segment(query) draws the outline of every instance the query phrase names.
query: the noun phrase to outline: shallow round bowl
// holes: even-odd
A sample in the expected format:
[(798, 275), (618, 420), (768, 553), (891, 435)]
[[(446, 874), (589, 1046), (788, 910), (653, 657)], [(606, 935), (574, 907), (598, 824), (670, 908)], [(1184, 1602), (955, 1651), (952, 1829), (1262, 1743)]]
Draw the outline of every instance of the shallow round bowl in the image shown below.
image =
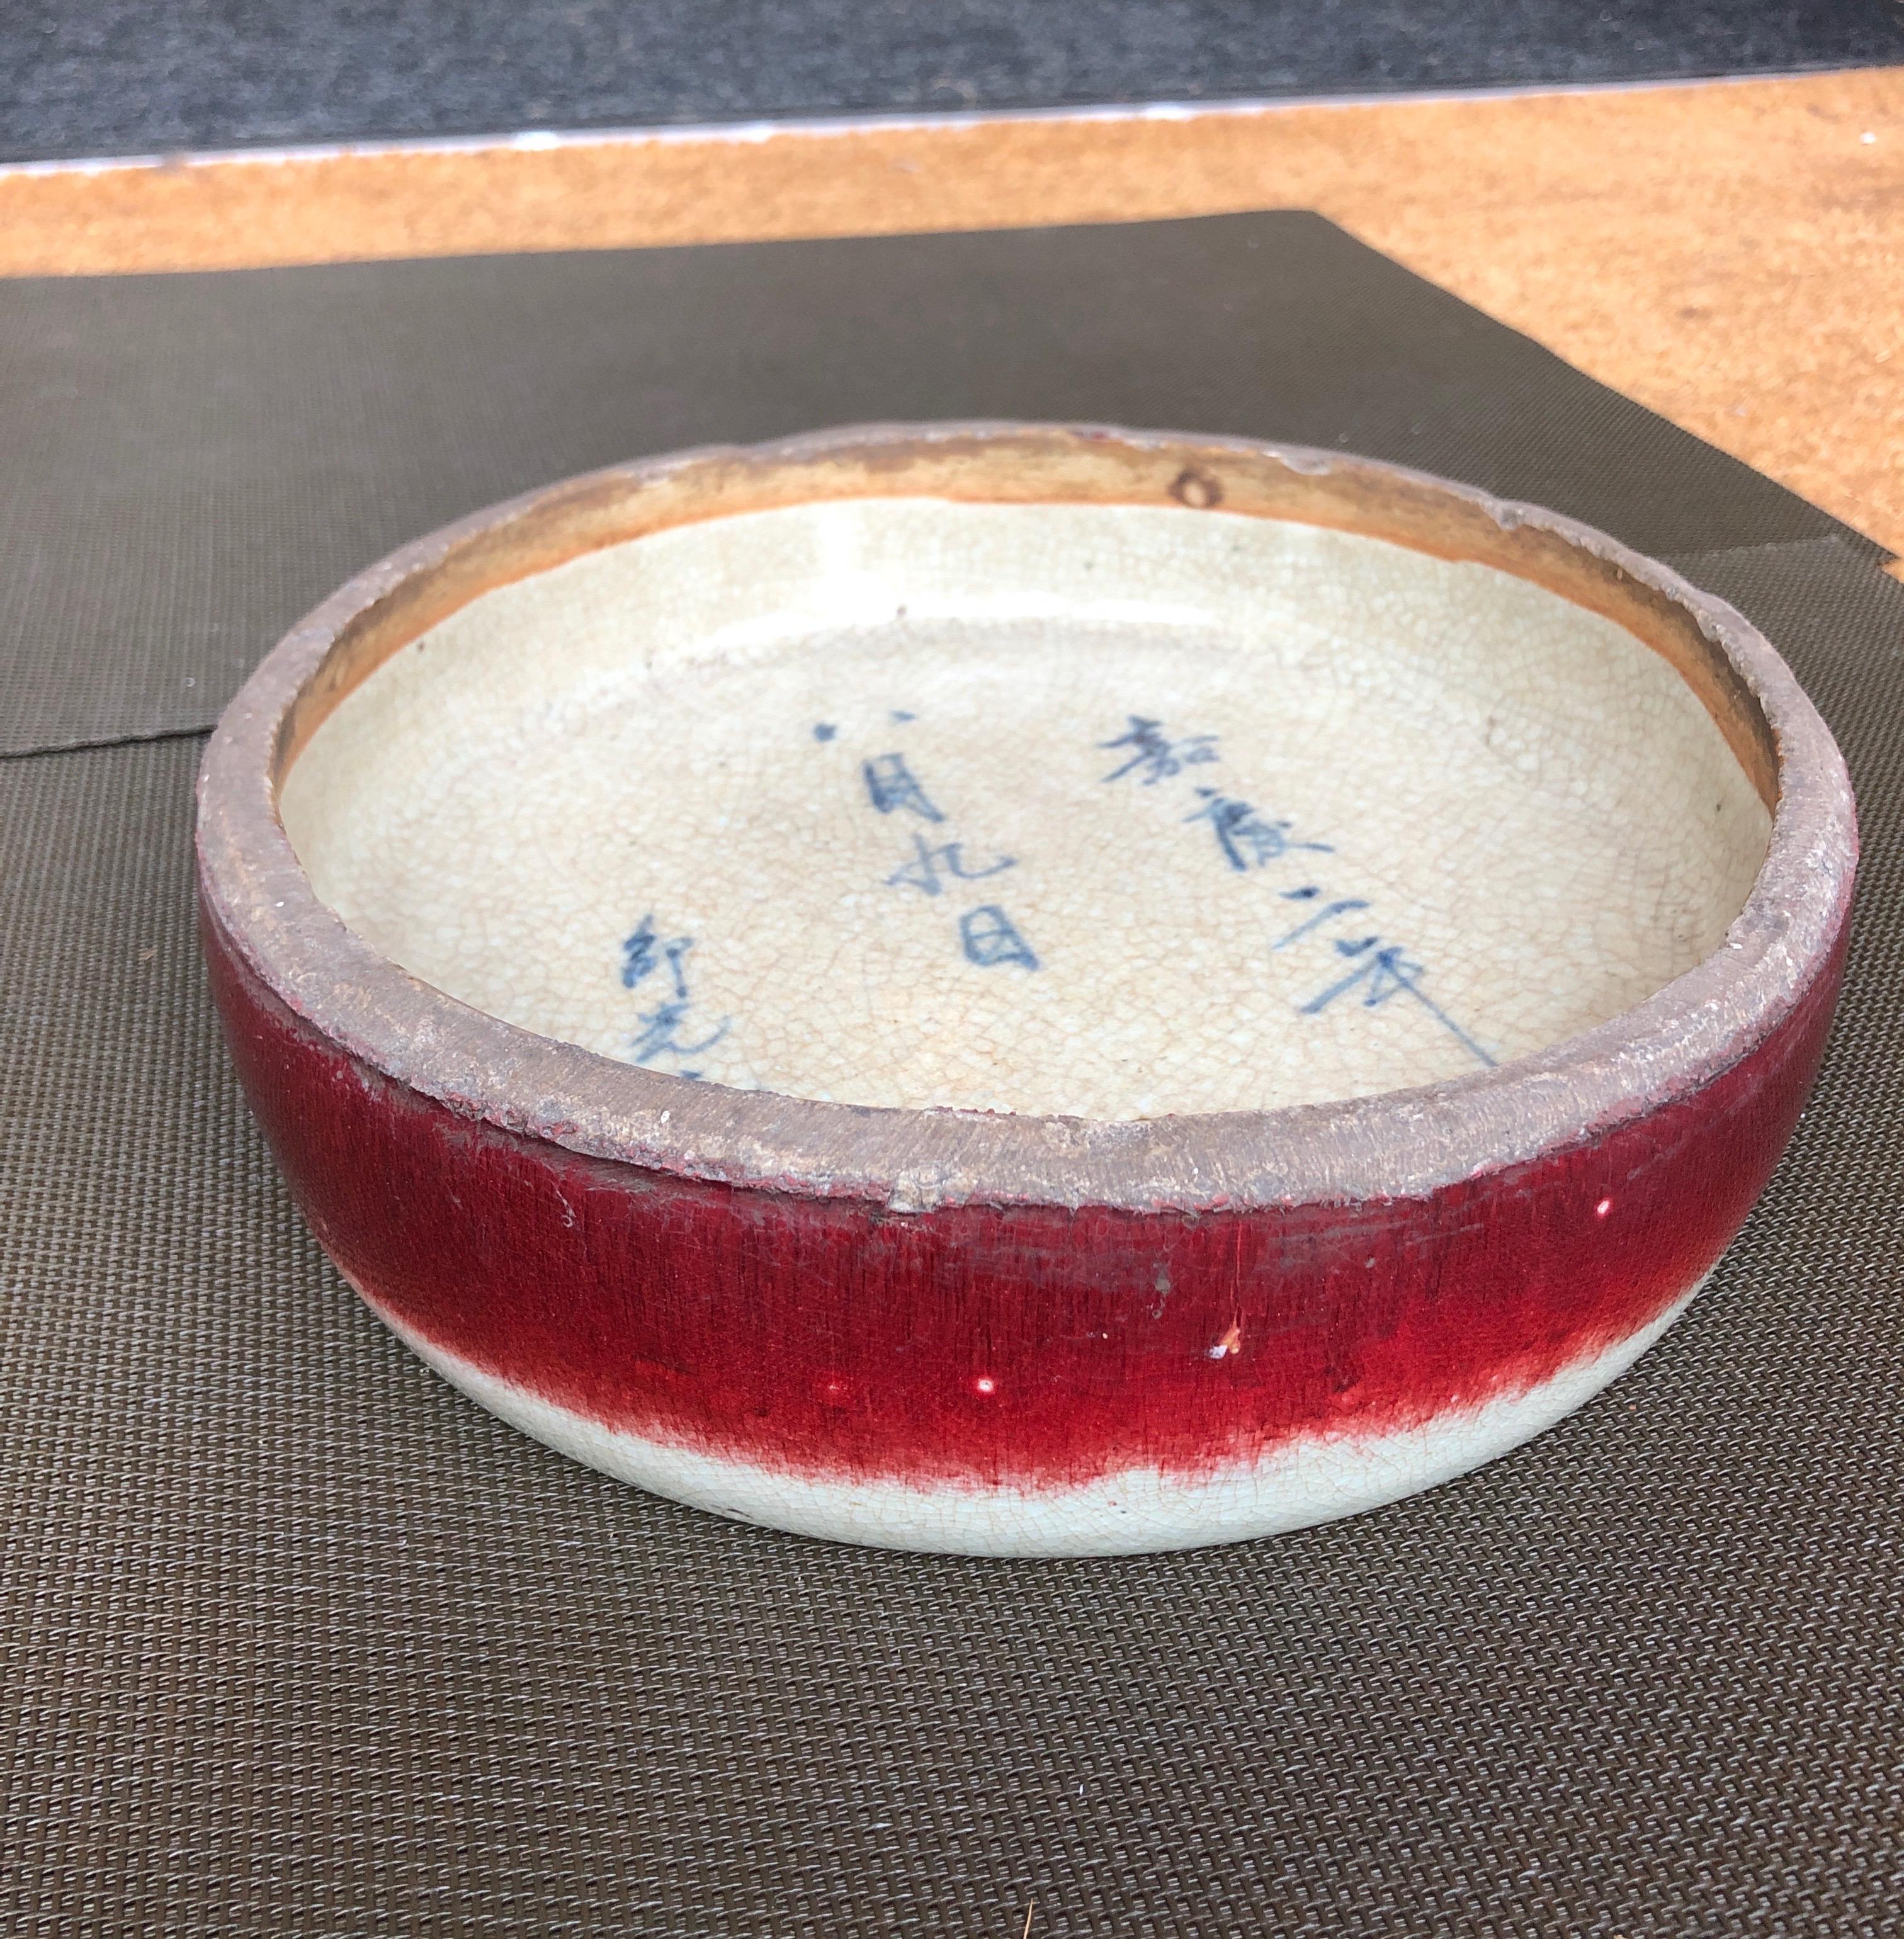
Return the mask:
[(280, 644), (230, 706), (204, 757), (198, 836), (203, 941), (241, 1078), (306, 1218), (343, 1272), (401, 1338), (483, 1405), (579, 1460), (689, 1503), (787, 1530), (889, 1545), (1022, 1555), (1137, 1551), (1237, 1539), (1366, 1509), (1472, 1469), (1571, 1411), (1629, 1364), (1684, 1308), (1763, 1189), (1813, 1080), (1838, 988), (1857, 845), (1849, 787), (1830, 735), (1771, 646), (1734, 611), (1604, 537), (1552, 514), (1358, 458), (1237, 441), (1078, 428), (981, 425), (869, 429), (629, 465), (538, 492), (415, 543), (350, 583)]

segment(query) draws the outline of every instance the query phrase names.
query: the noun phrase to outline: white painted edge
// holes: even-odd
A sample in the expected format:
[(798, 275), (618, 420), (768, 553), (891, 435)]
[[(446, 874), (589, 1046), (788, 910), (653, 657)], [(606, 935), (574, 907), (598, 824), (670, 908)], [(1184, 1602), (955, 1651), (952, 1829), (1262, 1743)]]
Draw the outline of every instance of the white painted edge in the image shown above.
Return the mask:
[(284, 166), (413, 155), (483, 154), (594, 148), (711, 145), (752, 145), (787, 137), (835, 138), (870, 132), (936, 134), (1003, 125), (1061, 126), (1266, 117), (1317, 108), (1345, 109), (1684, 91), (1690, 88), (1728, 88), (1861, 70), (1829, 68), (1517, 87), (1231, 97), (1202, 101), (1152, 101), (1042, 108), (886, 111), (573, 129), (535, 129), (470, 135), (299, 144), (0, 163), (0, 184), (11, 179), (251, 166)]
[(732, 1519), (823, 1539), (890, 1549), (1019, 1558), (1102, 1556), (1182, 1550), (1276, 1535), (1358, 1514), (1438, 1486), (1506, 1453), (1576, 1410), (1632, 1365), (1680, 1317), (1710, 1276), (1708, 1272), (1662, 1315), (1630, 1336), (1531, 1389), (1442, 1416), (1421, 1427), (1376, 1435), (1309, 1437), (1260, 1463), (1222, 1468), (1199, 1478), (1137, 1469), (1083, 1486), (1046, 1490), (817, 1478), (766, 1468), (614, 1429), (482, 1370), (425, 1338), (364, 1294), (367, 1304), (428, 1365), (489, 1412), (575, 1461), (656, 1494)]

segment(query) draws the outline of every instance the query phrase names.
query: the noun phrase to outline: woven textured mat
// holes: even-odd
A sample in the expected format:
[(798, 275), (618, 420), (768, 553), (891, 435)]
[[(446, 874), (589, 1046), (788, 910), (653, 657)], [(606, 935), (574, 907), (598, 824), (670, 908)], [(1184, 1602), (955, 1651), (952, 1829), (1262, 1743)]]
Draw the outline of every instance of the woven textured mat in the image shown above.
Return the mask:
[[(1845, 1004), (1816, 1098), (1767, 1197), (1688, 1319), (1611, 1391), (1531, 1445), (1461, 1482), (1350, 1523), (1221, 1551), (1095, 1563), (989, 1563), (835, 1548), (700, 1517), (571, 1466), (476, 1411), (409, 1356), (355, 1302), (297, 1222), (227, 1070), (198, 970), (189, 914), (190, 738), (0, 760), (0, 1527), (4, 1529), (0, 1928), (26, 1934), (965, 1934), (1044, 1935), (1889, 1934), (1904, 1931), (1904, 1091), (1891, 1075), (1903, 1035), (1904, 591), (1814, 513), (1811, 532), (1693, 547), (1677, 562), (1769, 628), (1841, 734), (1859, 784), (1869, 856)], [(1415, 387), (1421, 442), (1448, 449), (1447, 404)], [(1633, 446), (1611, 437), (1594, 447), (1608, 476), (1631, 473)], [(1732, 503), (1732, 467), (1716, 479), (1681, 525)], [(0, 697), (17, 723), (49, 700), (29, 681)]]

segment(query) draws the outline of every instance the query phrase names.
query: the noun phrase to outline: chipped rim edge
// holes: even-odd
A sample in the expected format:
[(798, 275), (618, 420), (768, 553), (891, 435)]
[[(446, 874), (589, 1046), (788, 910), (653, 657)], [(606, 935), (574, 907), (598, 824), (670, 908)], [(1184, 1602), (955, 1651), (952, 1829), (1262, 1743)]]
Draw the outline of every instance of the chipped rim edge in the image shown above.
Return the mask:
[[(1848, 921), (1858, 844), (1850, 780), (1832, 734), (1770, 642), (1732, 607), (1594, 528), (1549, 511), (1378, 460), (1259, 440), (1083, 425), (976, 421), (848, 427), (752, 446), (709, 446), (573, 477), (486, 509), (403, 547), (352, 579), (285, 635), (221, 717), (200, 766), (196, 841), (200, 887), (216, 924), (286, 1007), (352, 1057), (464, 1116), (578, 1153), (670, 1176), (813, 1197), (869, 1199), (897, 1212), (961, 1204), (1100, 1206), (1137, 1212), (1241, 1210), (1277, 1204), (1422, 1198), (1456, 1180), (1531, 1162), (1701, 1088), (1765, 1041), (1790, 1015), (1826, 964)], [(346, 628), (478, 540), (593, 484), (639, 488), (715, 464), (803, 464), (923, 444), (1068, 439), (1156, 454), (1235, 455), (1311, 476), (1347, 472), (1459, 501), (1505, 531), (1531, 527), (1615, 568), (1685, 611), (1742, 680), (1771, 733), (1778, 788), (1769, 846), (1749, 896), (1718, 950), (1633, 1008), (1534, 1055), (1430, 1085), (1272, 1110), (1112, 1120), (839, 1103), (699, 1082), (626, 1064), (502, 1021), (421, 982), (375, 950), (317, 898), (278, 817), (273, 772), (280, 729)]]

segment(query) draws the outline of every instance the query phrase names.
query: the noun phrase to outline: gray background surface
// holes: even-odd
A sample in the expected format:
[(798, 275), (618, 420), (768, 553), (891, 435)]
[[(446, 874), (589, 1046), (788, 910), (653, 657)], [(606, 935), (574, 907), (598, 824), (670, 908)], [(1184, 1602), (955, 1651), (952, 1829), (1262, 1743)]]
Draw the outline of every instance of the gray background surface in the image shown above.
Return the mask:
[(1904, 10), (1896, 0), (14, 0), (0, 11), (0, 159), (117, 154), (194, 148), (872, 111), (921, 111), (1643, 80), (1890, 62), (1904, 59)]
[[(5, 323), (9, 351), (55, 359), (87, 342), (120, 400), (80, 444), (16, 446), (0, 546), (39, 519), (51, 559), (75, 494), (103, 523), (85, 560), (118, 562), (104, 591), (70, 562), (7, 613), (0, 722), (24, 749), (71, 730), (61, 682), (84, 694), (94, 738), (128, 734), (185, 665), (206, 683), (161, 740), (0, 758), (0, 1927), (22, 1933), (941, 1934), (1037, 1935), (1890, 1935), (1904, 1929), (1904, 1216), (1903, 1001), (1903, 589), (1841, 527), (1307, 218), (1112, 231), (1092, 274), (1174, 284), (1197, 251), (1225, 304), (1155, 303), (1080, 378), (1035, 298), (1085, 274), (1084, 239), (1057, 237), (1028, 268), (1013, 237), (913, 242), (912, 409), (937, 409), (976, 381), (944, 345), (986, 342), (1013, 397), (1144, 422), (1241, 422), (1519, 482), (1677, 560), (1769, 629), (1843, 738), (1869, 845), (1848, 990), (1818, 1092), (1765, 1198), (1692, 1314), (1631, 1374), (1569, 1422), (1479, 1474), (1373, 1515), (1280, 1540), (1173, 1557), (1024, 1565), (851, 1551), (708, 1519), (573, 1467), (476, 1411), (398, 1347), (336, 1278), (291, 1208), (226, 1066), (190, 932), (189, 798), (202, 720), (316, 578), (521, 479), (596, 461), (608, 437), (764, 434), (794, 400), (894, 409), (906, 362), (832, 372), (816, 342), (737, 400), (722, 362), (678, 345), (646, 416), (615, 389), (662, 351), (669, 258), (557, 259), (530, 312), (490, 265), (294, 272), (343, 335), (334, 352), (288, 359), (270, 277), (35, 288)], [(443, 297), (475, 287), (540, 328), (535, 355), (458, 386), (431, 376), (441, 342), (496, 344)], [(743, 318), (794, 272), (765, 250), (708, 258)]]

